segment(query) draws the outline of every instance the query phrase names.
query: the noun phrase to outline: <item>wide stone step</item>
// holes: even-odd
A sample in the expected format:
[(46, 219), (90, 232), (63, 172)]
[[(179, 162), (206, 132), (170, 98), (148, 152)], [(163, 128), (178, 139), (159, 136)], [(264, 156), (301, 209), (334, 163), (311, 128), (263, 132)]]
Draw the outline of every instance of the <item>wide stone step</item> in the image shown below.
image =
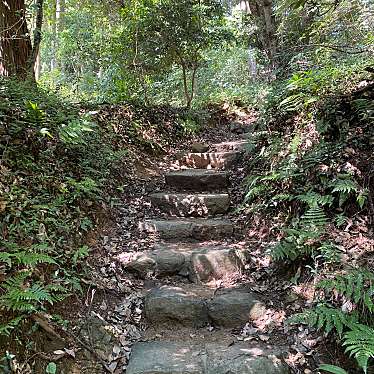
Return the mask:
[(249, 142), (247, 139), (241, 139), (241, 140), (226, 142), (214, 144), (210, 148), (216, 152), (234, 152), (232, 151), (239, 152), (243, 152), (247, 149)]
[(132, 256), (123, 261), (123, 266), (127, 269), (136, 273), (144, 278), (152, 276), (160, 277), (168, 275), (179, 275), (187, 277), (193, 282), (198, 283), (221, 279), (229, 279), (239, 276), (249, 258), (249, 250), (238, 247), (222, 246), (205, 246), (195, 248), (183, 244), (170, 246), (165, 244), (154, 250), (134, 253)]
[(186, 166), (199, 169), (227, 169), (233, 165), (237, 161), (241, 154), (240, 152), (211, 152), (209, 153), (188, 153), (182, 156), (179, 160), (179, 164), (182, 166)]
[(257, 347), (242, 343), (231, 346), (220, 345), (215, 343), (207, 344), (188, 344), (180, 342), (162, 341), (156, 341), (152, 342), (143, 342), (137, 343), (133, 346), (128, 367), (125, 374), (288, 374), (290, 371), (281, 358), (284, 353), (277, 350), (261, 346)]
[(183, 190), (188, 190), (203, 191), (216, 190), (224, 188), (228, 186), (228, 173), (224, 171), (220, 171), (201, 169), (188, 169), (186, 170), (182, 170), (170, 172), (165, 174), (165, 178), (166, 184), (172, 187)]
[(263, 303), (252, 293), (245, 290), (234, 289), (220, 290), (216, 293), (211, 288), (195, 285), (189, 285), (181, 287), (162, 286), (153, 289), (146, 295), (144, 305), (145, 317), (149, 323), (153, 325), (162, 324), (179, 324), (183, 326), (202, 327), (209, 323), (215, 326), (222, 327), (241, 327), (251, 320), (257, 319), (263, 315), (266, 309)]
[(199, 240), (206, 240), (213, 239), (220, 237), (230, 236), (233, 232), (233, 224), (230, 220), (224, 219), (191, 219), (159, 220), (153, 219), (155, 220), (147, 220), (139, 223), (139, 230), (156, 235), (163, 239), (184, 239), (189, 238)]
[(228, 194), (184, 194), (162, 193), (155, 193), (150, 195), (150, 198), (152, 205), (157, 207), (162, 211), (172, 216), (189, 217), (187, 216), (202, 217), (210, 215), (223, 214), (228, 211), (230, 204), (230, 198)]

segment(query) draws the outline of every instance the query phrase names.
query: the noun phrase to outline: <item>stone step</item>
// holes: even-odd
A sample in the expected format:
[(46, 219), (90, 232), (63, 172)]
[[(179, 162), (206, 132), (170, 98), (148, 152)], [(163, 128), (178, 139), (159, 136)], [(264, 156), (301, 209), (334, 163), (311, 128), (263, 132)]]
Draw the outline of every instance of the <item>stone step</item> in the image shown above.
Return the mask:
[(260, 317), (264, 314), (266, 309), (263, 303), (252, 293), (242, 289), (227, 289), (219, 290), (216, 294), (213, 289), (204, 286), (194, 285), (190, 284), (179, 287), (163, 286), (152, 289), (145, 297), (144, 306), (145, 317), (147, 321), (153, 325), (168, 325), (172, 324), (186, 326), (191, 326), (197, 328), (210, 324), (214, 326), (230, 328), (243, 326), (248, 322), (256, 319)]
[(157, 207), (162, 211), (172, 216), (187, 217), (199, 217), (212, 216), (218, 214), (223, 214), (228, 211), (230, 204), (230, 198), (228, 194), (190, 194), (158, 193), (154, 193), (150, 195), (150, 199), (153, 206)]
[(235, 344), (230, 346), (214, 343), (200, 344), (196, 343), (192, 345), (181, 342), (167, 341), (154, 341), (150, 342), (140, 342), (135, 344), (132, 349), (129, 364), (126, 370), (126, 374), (237, 374), (288, 374), (290, 372), (286, 364), (281, 359), (284, 353), (269, 347), (255, 346), (243, 343)]
[(231, 151), (240, 152), (244, 152), (246, 149), (249, 143), (248, 139), (241, 139), (241, 140), (226, 142), (214, 144), (211, 146), (211, 150), (217, 152), (227, 152)]
[(139, 228), (141, 231), (156, 235), (163, 239), (185, 239), (187, 238), (199, 240), (207, 240), (219, 237), (231, 236), (234, 228), (233, 224), (230, 220), (224, 219), (203, 219), (181, 219), (159, 220), (153, 219), (144, 221), (139, 223)]
[(187, 277), (193, 282), (198, 283), (221, 279), (229, 279), (240, 275), (249, 259), (249, 251), (238, 246), (198, 246), (186, 245), (180, 244), (170, 245), (164, 244), (156, 249), (142, 252), (135, 253), (124, 261), (122, 263), (125, 268), (136, 273), (144, 278), (153, 276), (160, 277), (168, 275), (179, 275)]
[(203, 169), (229, 169), (239, 158), (242, 152), (210, 152), (206, 153), (188, 153), (179, 158), (179, 166), (187, 166), (192, 168)]
[(166, 184), (172, 187), (182, 190), (188, 190), (203, 191), (216, 190), (224, 188), (228, 186), (228, 173), (224, 171), (219, 171), (203, 169), (188, 169), (186, 170), (182, 170), (170, 172), (165, 174), (165, 178)]

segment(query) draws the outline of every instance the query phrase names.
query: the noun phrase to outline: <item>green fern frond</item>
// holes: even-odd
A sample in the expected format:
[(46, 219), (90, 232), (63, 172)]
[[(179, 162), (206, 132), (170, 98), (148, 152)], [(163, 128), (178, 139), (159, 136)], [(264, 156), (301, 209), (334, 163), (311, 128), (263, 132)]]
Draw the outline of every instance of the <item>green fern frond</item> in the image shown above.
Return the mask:
[(50, 290), (38, 282), (30, 285), (28, 279), (30, 275), (30, 272), (22, 272), (8, 279), (3, 283), (4, 294), (0, 298), (0, 305), (7, 310), (12, 311), (28, 312), (28, 313), (36, 311), (38, 306), (46, 302), (53, 304), (54, 300)]
[(0, 326), (0, 336), (6, 336), (8, 337), (11, 333), (22, 321), (25, 317), (24, 315), (20, 315), (5, 324), (1, 325)]
[(374, 358), (374, 329), (368, 326), (360, 324), (355, 324), (351, 331), (344, 334), (344, 340), (343, 344), (346, 348), (346, 352), (356, 359), (359, 365), (366, 374), (367, 372), (369, 360)]
[(350, 176), (347, 176), (348, 179), (337, 179), (331, 182), (330, 183), (329, 185), (332, 189), (332, 193), (337, 192), (342, 193), (349, 194), (353, 192), (357, 192), (358, 190), (358, 186), (356, 182), (351, 179), (350, 180)]
[(329, 292), (334, 291), (356, 304), (360, 302), (367, 308), (370, 313), (374, 312), (374, 304), (372, 299), (374, 294), (374, 288), (373, 284), (374, 278), (374, 274), (369, 271), (361, 270), (355, 270), (343, 275), (334, 275), (334, 278), (321, 280), (317, 285), (317, 288), (322, 289)]
[(323, 257), (326, 263), (336, 263), (340, 262), (341, 258), (342, 250), (336, 245), (332, 243), (328, 242), (323, 242), (317, 250), (317, 252), (319, 252), (321, 257)]
[[(341, 175), (336, 179), (332, 181), (327, 185), (331, 188), (332, 188), (332, 193), (338, 193), (339, 195), (339, 206), (341, 207), (346, 201), (353, 192), (357, 194), (361, 191), (358, 185), (355, 181), (351, 179), (353, 177), (352, 176), (348, 174), (347, 175), (343, 174), (345, 175)], [(361, 198), (359, 203), (363, 204), (365, 200)]]
[(306, 203), (310, 208), (314, 208), (320, 206), (326, 206), (324, 205), (330, 206), (332, 205), (334, 200), (332, 196), (330, 195), (322, 195), (318, 193), (312, 191), (308, 191), (310, 192), (296, 196), (296, 200)]
[(289, 319), (289, 323), (294, 324), (306, 324), (310, 326), (318, 329), (322, 329), (327, 334), (334, 330), (336, 330), (339, 336), (342, 336), (344, 329), (349, 328), (357, 322), (357, 318), (356, 314), (349, 315), (338, 309), (329, 306), (325, 304), (320, 304), (313, 309), (297, 314), (293, 316)]
[(1, 254), (0, 252), (0, 262), (2, 262), (9, 266), (9, 267), (12, 266), (12, 254), (6, 252), (2, 252)]
[(28, 266), (33, 266), (41, 263), (56, 264), (55, 260), (54, 260), (49, 256), (45, 254), (37, 253), (31, 253), (23, 251), (24, 252), (17, 252), (11, 256), (17, 259), (18, 263)]
[(275, 261), (279, 261), (287, 259), (289, 259), (293, 261), (300, 256), (297, 246), (292, 243), (289, 243), (283, 240), (272, 247), (270, 251), (271, 256)]
[(322, 208), (318, 206), (314, 206), (316, 207), (312, 207), (306, 211), (304, 215), (301, 217), (302, 223), (305, 226), (313, 227), (317, 228), (321, 228), (325, 226), (327, 224), (328, 220), (323, 208)]

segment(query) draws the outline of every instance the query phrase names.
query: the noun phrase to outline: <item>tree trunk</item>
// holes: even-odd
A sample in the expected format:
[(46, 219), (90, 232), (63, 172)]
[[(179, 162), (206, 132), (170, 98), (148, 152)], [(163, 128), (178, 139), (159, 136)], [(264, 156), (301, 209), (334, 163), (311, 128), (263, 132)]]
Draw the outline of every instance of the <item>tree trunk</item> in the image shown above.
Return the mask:
[(265, 53), (268, 58), (270, 66), (274, 70), (277, 65), (277, 47), (278, 45), (276, 32), (277, 28), (276, 20), (273, 11), (273, 0), (255, 0), (253, 1), (246, 1), (247, 7), (246, 7), (249, 11), (254, 17), (258, 29), (257, 34), (257, 38), (261, 48), (263, 49)]
[(59, 67), (60, 67), (61, 63), (62, 62), (58, 61), (57, 53), (59, 45), (59, 36), (63, 29), (63, 25), (66, 5), (64, 0), (55, 0), (53, 6), (54, 6), (52, 20), (52, 29), (53, 37), (52, 46), (53, 50), (51, 62), (51, 71)]
[(34, 40), (32, 50), (28, 64), (28, 68), (30, 75), (35, 76), (35, 67), (38, 57), (38, 55), (40, 60), (40, 55), (39, 53), (40, 49), (40, 45), (42, 37), (43, 10), (43, 0), (36, 0), (36, 6), (37, 10), (36, 14), (36, 18), (34, 34)]
[(0, 0), (0, 76), (10, 77), (13, 76), (25, 80), (28, 76), (28, 67), (32, 51), (32, 47), (25, 16), (26, 12), (24, 0)]
[(181, 58), (181, 65), (182, 69), (183, 79), (184, 92), (186, 100), (186, 105), (188, 109), (190, 109), (192, 100), (192, 98), (189, 93), (188, 86), (187, 72), (187, 68), (185, 63)]

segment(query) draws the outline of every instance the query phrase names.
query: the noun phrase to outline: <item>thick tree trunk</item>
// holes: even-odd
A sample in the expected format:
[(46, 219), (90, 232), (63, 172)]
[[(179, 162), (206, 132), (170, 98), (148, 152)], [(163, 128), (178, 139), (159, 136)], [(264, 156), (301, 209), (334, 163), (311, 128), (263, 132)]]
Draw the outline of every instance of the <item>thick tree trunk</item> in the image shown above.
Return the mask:
[(14, 76), (20, 79), (26, 79), (29, 75), (28, 67), (32, 51), (31, 41), (27, 26), (25, 14), (26, 12), (24, 0), (0, 0), (0, 75), (8, 77)]

